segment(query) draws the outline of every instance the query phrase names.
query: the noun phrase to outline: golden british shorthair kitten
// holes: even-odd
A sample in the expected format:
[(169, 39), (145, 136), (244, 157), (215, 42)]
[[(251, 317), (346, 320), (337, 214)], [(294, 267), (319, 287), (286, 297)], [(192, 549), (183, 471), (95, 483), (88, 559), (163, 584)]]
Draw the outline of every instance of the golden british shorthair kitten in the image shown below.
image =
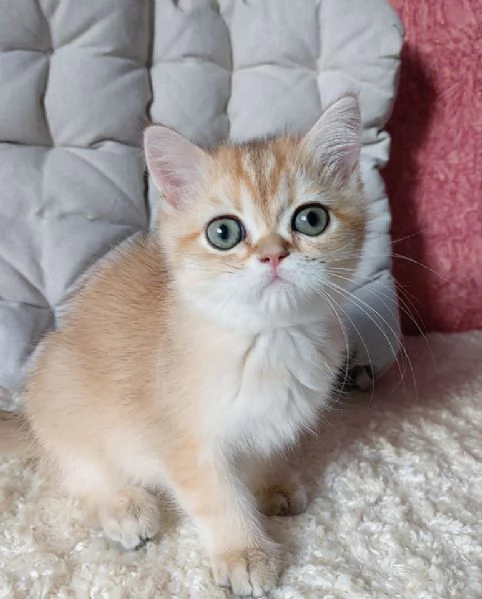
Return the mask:
[(327, 407), (336, 376), (344, 359), (345, 339), (338, 309), (344, 310), (333, 289), (348, 288), (362, 250), (367, 218), (366, 202), (359, 175), (360, 117), (357, 99), (349, 94), (332, 103), (304, 137), (282, 136), (241, 145), (226, 144), (204, 151), (167, 127), (152, 125), (144, 133), (147, 168), (161, 195), (158, 230), (125, 244), (96, 266), (74, 298), (59, 330), (49, 333), (37, 353), (24, 390), (24, 413), (17, 417), (3, 413), (0, 431), (4, 451), (14, 443), (28, 445), (48, 466), (68, 492), (86, 503), (108, 536), (130, 549), (158, 533), (161, 518), (156, 491), (167, 488), (196, 523), (211, 560), (215, 583), (230, 587), (235, 595), (261, 597), (276, 584), (281, 564), (279, 547), (267, 534), (262, 514), (297, 514), (306, 507), (306, 495), (294, 472), (280, 467), (275, 458), (294, 445), (303, 430), (313, 427), (321, 410)]

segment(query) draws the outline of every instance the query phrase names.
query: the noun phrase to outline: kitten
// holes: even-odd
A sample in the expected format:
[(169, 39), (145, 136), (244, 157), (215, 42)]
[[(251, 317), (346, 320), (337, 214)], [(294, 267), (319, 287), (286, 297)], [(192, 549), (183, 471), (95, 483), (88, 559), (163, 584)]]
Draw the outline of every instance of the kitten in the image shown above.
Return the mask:
[[(360, 118), (357, 100), (348, 94), (331, 105), (303, 138), (280, 137), (241, 145), (223, 145), (213, 150), (203, 150), (168, 128), (154, 125), (145, 131), (145, 151), (149, 173), (162, 194), (158, 230), (123, 246), (97, 265), (74, 299), (60, 329), (47, 335), (28, 378), (24, 392), (25, 414), (36, 451), (55, 472), (68, 492), (84, 501), (97, 517), (106, 534), (130, 549), (159, 532), (160, 510), (154, 491), (167, 487), (196, 523), (211, 559), (215, 581), (238, 595), (261, 596), (275, 585), (280, 567), (280, 550), (267, 533), (260, 511), (270, 514), (295, 514), (305, 509), (306, 495), (294, 473), (274, 465), (274, 457), (293, 445), (303, 430), (314, 426), (320, 410), (327, 406), (345, 350), (345, 338), (329, 287), (335, 269), (343, 269), (347, 280), (355, 270), (363, 243), (366, 224), (366, 204), (359, 176)], [(3, 418), (3, 435), (16, 418)]]

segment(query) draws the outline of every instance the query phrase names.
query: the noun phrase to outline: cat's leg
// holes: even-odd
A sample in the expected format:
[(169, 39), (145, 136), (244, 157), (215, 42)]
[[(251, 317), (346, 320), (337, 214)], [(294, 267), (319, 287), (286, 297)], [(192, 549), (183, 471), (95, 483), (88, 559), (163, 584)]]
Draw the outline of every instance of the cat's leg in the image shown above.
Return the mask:
[(214, 578), (218, 585), (230, 587), (235, 595), (261, 597), (276, 585), (281, 564), (280, 548), (265, 532), (263, 520), (257, 509), (253, 496), (228, 464), (218, 459), (205, 458), (201, 461), (198, 456), (203, 454), (197, 449), (191, 447), (190, 451), (185, 450), (179, 453), (166, 464), (166, 474), (179, 502), (194, 520), (210, 556)]
[(61, 468), (62, 481), (66, 489), (72, 496), (77, 497), (87, 509), (89, 514), (100, 524), (107, 537), (122, 544), (127, 549), (132, 549), (158, 534), (160, 527), (160, 507), (158, 499), (142, 487), (132, 485), (109, 471), (105, 466), (101, 466), (92, 461), (76, 456), (70, 460), (62, 459)]
[(155, 496), (140, 487), (126, 487), (112, 492), (106, 497), (95, 499), (98, 519), (106, 535), (110, 538), (120, 543), (127, 549), (132, 549), (140, 545), (157, 534), (160, 528), (160, 514), (159, 503)]
[(298, 472), (290, 465), (283, 460), (266, 461), (268, 460), (251, 458), (239, 464), (239, 469), (246, 483), (255, 495), (260, 510), (267, 516), (292, 516), (304, 512), (307, 506), (307, 494)]

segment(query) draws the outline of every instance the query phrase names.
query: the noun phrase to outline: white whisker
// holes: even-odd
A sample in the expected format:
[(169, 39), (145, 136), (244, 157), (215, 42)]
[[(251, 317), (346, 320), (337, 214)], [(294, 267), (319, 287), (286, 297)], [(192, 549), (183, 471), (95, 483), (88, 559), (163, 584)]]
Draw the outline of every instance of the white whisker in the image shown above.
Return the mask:
[[(392, 342), (383, 328), (375, 318), (370, 315), (369, 311), (375, 314), (378, 319), (380, 319), (396, 338), (399, 338), (396, 332), (387, 320), (381, 315), (369, 304), (354, 294), (333, 283), (325, 282), (326, 286), (330, 288), (335, 292), (340, 294), (347, 299), (351, 300), (373, 323), (382, 334), (388, 343), (394, 356), (396, 357), (396, 362), (399, 367), (399, 371), (403, 382), (404, 378), (403, 372), (400, 367), (399, 361), (397, 356), (399, 352), (396, 352)], [(418, 393), (414, 369), (407, 351), (402, 343), (401, 348), (404, 355), (410, 368), (414, 385), (416, 395), (418, 396)]]

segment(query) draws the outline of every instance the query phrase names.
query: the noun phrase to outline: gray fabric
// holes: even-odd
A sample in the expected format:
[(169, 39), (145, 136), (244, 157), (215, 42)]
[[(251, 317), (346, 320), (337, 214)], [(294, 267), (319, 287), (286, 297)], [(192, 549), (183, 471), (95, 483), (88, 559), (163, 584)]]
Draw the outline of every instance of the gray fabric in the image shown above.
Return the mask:
[(22, 381), (22, 365), (44, 332), (55, 324), (56, 317), (83, 271), (122, 239), (148, 226), (156, 214), (152, 184), (146, 192), (140, 143), (146, 116), (171, 126), (200, 144), (211, 145), (226, 137), (241, 141), (286, 129), (296, 132), (309, 128), (326, 104), (346, 89), (359, 91), (364, 125), (362, 167), (373, 213), (366, 253), (359, 276), (358, 305), (352, 305), (347, 320), (357, 362), (364, 365), (371, 361), (377, 373), (392, 362), (398, 347), (398, 316), (389, 258), (389, 208), (378, 169), (388, 160), (389, 139), (383, 128), (392, 106), (403, 34), (398, 19), (385, 0), (104, 0), (0, 0), (0, 386), (13, 391)]

